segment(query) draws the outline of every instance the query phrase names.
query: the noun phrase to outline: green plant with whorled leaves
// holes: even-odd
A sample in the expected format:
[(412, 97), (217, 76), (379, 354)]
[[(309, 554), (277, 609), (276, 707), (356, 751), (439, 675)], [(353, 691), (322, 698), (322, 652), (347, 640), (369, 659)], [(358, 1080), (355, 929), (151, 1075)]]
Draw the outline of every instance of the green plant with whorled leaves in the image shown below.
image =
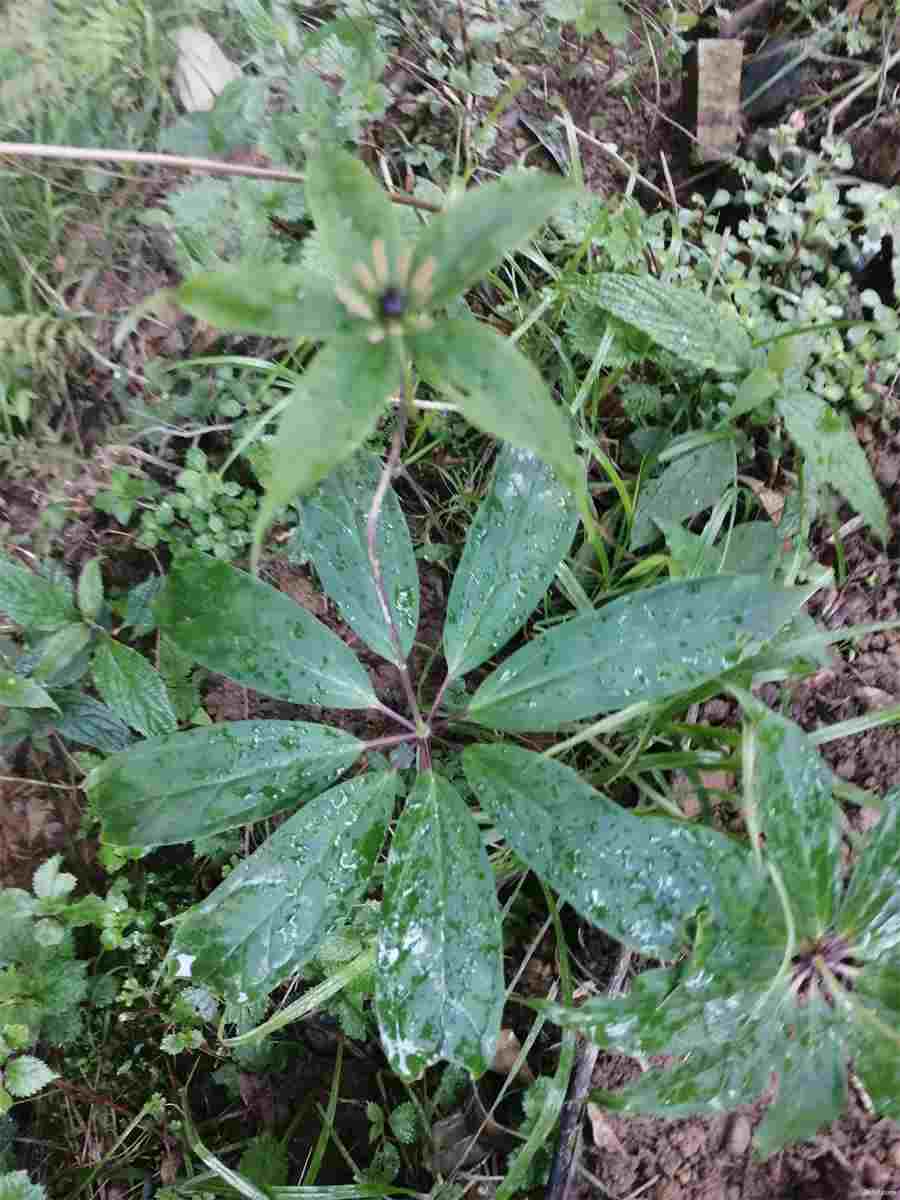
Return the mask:
[(528, 237), (574, 189), (568, 182), (532, 171), (515, 172), (466, 194), (458, 195), (411, 240), (404, 238), (395, 208), (362, 165), (341, 149), (326, 148), (310, 161), (306, 178), (306, 203), (317, 230), (320, 271), (307, 266), (262, 268), (254, 263), (190, 277), (173, 295), (191, 314), (235, 331), (326, 341), (283, 406), (278, 432), (270, 447), (266, 494), (257, 525), (256, 550), (273, 516), (297, 494), (307, 492), (366, 441), (394, 396), (402, 404), (412, 393), (412, 371), (459, 407), (478, 428), (540, 455), (573, 492), (590, 521), (590, 503), (568, 425), (536, 369), (505, 338), (468, 316), (444, 316), (447, 307)]
[[(672, 960), (685, 942), (685, 922), (704, 907), (717, 914), (727, 900), (722, 891), (754, 876), (752, 857), (744, 846), (701, 824), (629, 813), (589, 786), (573, 769), (514, 743), (517, 733), (563, 731), (596, 714), (611, 714), (590, 732), (661, 719), (671, 704), (719, 692), (722, 678), (748, 684), (765, 647), (767, 664), (791, 661), (790, 628), (805, 594), (755, 577), (728, 575), (659, 585), (562, 621), (522, 645), (470, 691), (464, 683), (521, 631), (571, 545), (577, 521), (570, 495), (544, 463), (530, 452), (505, 446), (469, 533), (448, 599), (442, 644), (446, 672), (424, 703), (406, 665), (418, 624), (419, 589), (409, 532), (388, 481), (400, 449), (396, 438), (386, 470), (366, 451), (331, 473), (301, 505), (305, 545), (323, 586), (358, 637), (400, 671), (409, 710), (397, 713), (383, 702), (351, 650), (308, 612), (263, 582), (204, 555), (189, 553), (176, 560), (154, 610), (161, 629), (187, 656), (249, 687), (294, 703), (377, 712), (397, 731), (363, 741), (334, 726), (305, 721), (236, 721), (156, 738), (107, 759), (89, 776), (89, 792), (110, 843), (145, 846), (181, 842), (282, 813), (285, 818), (268, 840), (179, 921), (170, 953), (183, 974), (231, 1000), (262, 998), (312, 960), (334, 928), (369, 891), (382, 898), (375, 947), (360, 969), (375, 969), (375, 1008), (384, 1047), (396, 1072), (409, 1079), (443, 1058), (480, 1074), (492, 1060), (504, 999), (500, 911), (479, 815), (537, 875), (588, 919), (644, 954)], [(415, 751), (415, 770), (394, 769), (375, 756), (407, 745)], [(449, 782), (461, 743), (465, 788)], [(393, 830), (385, 862), (380, 858), (389, 826)]]

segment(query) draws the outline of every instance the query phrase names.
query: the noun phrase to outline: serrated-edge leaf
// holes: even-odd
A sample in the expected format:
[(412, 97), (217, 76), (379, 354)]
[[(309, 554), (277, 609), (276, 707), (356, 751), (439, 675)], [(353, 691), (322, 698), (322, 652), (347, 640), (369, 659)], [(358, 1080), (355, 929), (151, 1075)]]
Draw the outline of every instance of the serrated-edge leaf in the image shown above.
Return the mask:
[(15, 1097), (26, 1098), (33, 1095), (59, 1076), (49, 1066), (40, 1059), (30, 1055), (21, 1055), (4, 1064), (3, 1077), (5, 1088)]
[(810, 392), (788, 392), (778, 397), (777, 408), (791, 437), (795, 441), (816, 481), (831, 486), (852, 505), (885, 544), (889, 538), (887, 508), (866, 457), (846, 415), (835, 411), (820, 397)]
[(170, 955), (189, 968), (193, 978), (235, 1002), (242, 1003), (262, 997), (313, 958), (327, 932), (350, 912), (350, 907), (369, 883), (372, 867), (381, 848), (396, 789), (396, 773), (389, 771), (357, 777), (324, 792), (278, 828), (263, 846), (231, 872), (212, 894), (190, 911), (178, 927)]
[(585, 783), (571, 767), (518, 747), (482, 745), (468, 748), (462, 755), (466, 777), (479, 801), (517, 855), (588, 920), (622, 942), (646, 954), (664, 958), (674, 957), (682, 945), (684, 920), (703, 906), (717, 911), (722, 891), (735, 891), (749, 864), (747, 853), (723, 835), (704, 827), (657, 817), (636, 817)]
[(741, 702), (752, 727), (752, 780), (748, 799), (756, 812), (760, 829), (765, 835), (765, 854), (777, 867), (786, 888), (799, 937), (815, 939), (832, 926), (841, 886), (840, 871), (841, 840), (837, 809), (832, 794), (832, 774), (819, 753), (798, 726), (765, 707), (748, 693), (740, 693)]
[(134, 741), (134, 736), (123, 720), (108, 707), (82, 692), (65, 690), (54, 693), (61, 716), (53, 720), (53, 726), (59, 735), (81, 744), (91, 746), (106, 753), (119, 751)]
[(646, 482), (639, 495), (630, 537), (630, 548), (635, 551), (657, 538), (656, 522), (658, 518), (680, 522), (715, 505), (735, 477), (736, 465), (734, 445), (731, 441), (719, 440), (703, 446), (682, 455), (667, 465), (660, 475)]
[(733, 374), (751, 366), (751, 345), (749, 337), (734, 311), (730, 314), (702, 293), (686, 287), (666, 283), (653, 277), (603, 273), (598, 276), (597, 303), (615, 316), (645, 333), (657, 343), (695, 367), (714, 370), (721, 374)]
[(442, 777), (429, 772), (420, 775), (397, 824), (387, 865), (377, 954), (376, 1005), (382, 1042), (394, 1070), (404, 1078), (418, 1078), (428, 1065), (440, 1060), (456, 1063), (478, 1077), (491, 1063), (496, 1047), (503, 1005), (502, 940), (494, 878), (476, 822), (459, 793)]
[(570, 492), (557, 481), (551, 469), (533, 453), (507, 445), (500, 450), (490, 486), (470, 527), (447, 602), (443, 641), (448, 674), (455, 678), (477, 667), (504, 646), (521, 627), (549, 588), (557, 567), (570, 548), (578, 521)]
[(583, 488), (583, 468), (576, 454), (567, 419), (554, 402), (548, 388), (535, 367), (507, 340), (485, 325), (466, 317), (441, 322), (428, 332), (414, 334), (408, 339), (418, 370), (431, 385), (458, 404), (466, 418), (483, 431), (537, 455), (553, 468), (560, 481), (576, 493)]
[(345, 331), (350, 325), (349, 315), (337, 299), (332, 281), (305, 268), (244, 263), (210, 272), (194, 274), (171, 293), (177, 304), (187, 312), (217, 328), (231, 331), (276, 337), (322, 339)]
[(305, 194), (309, 210), (321, 239), (323, 247), (341, 274), (348, 275), (354, 263), (363, 262), (371, 269), (373, 241), (383, 239), (392, 258), (396, 251), (397, 221), (390, 200), (364, 165), (345, 150), (326, 145), (310, 160), (306, 171)]
[(638, 702), (664, 700), (728, 671), (773, 638), (802, 605), (806, 594), (799, 589), (784, 589), (754, 576), (716, 576), (708, 578), (665, 583), (620, 597), (593, 613), (571, 619), (543, 633), (511, 656), (483, 682), (470, 701), (466, 716), (484, 726), (512, 731), (553, 730), (571, 722)]
[(180, 557), (172, 567), (166, 586), (153, 607), (161, 630), (183, 651), (201, 665), (265, 694), (297, 703), (349, 708), (368, 708), (377, 702), (371, 683), (355, 655), (331, 630), (282, 592), (236, 568), (193, 551)]
[(51, 632), (78, 619), (70, 598), (64, 589), (0, 555), (0, 612), (4, 613), (15, 623), (29, 630)]
[(299, 722), (251, 720), (222, 723), (146, 741), (125, 752), (113, 755), (90, 773), (86, 785), (94, 810), (100, 815), (106, 841), (121, 845), (150, 846), (176, 843), (206, 836), (262, 819), (306, 801), (333, 785), (359, 754), (362, 744), (348, 733), (325, 725)]
[[(366, 644), (389, 661), (398, 660), (382, 611), (372, 575), (368, 552), (367, 517), (383, 468), (381, 458), (365, 450), (329, 474), (313, 494), (297, 503), (301, 519), (302, 548), (309, 556), (327, 594), (333, 599), (344, 619)], [(412, 649), (419, 621), (419, 581), (414, 552), (406, 520), (393, 489), (389, 487), (384, 496), (377, 527), (376, 552), (383, 576), (383, 582), (401, 644), (402, 662)]]
[(122, 717), (129, 725), (148, 737), (169, 732), (177, 727), (177, 721), (164, 681), (147, 659), (137, 651), (107, 637), (102, 640), (95, 651), (93, 661), (93, 677), (95, 685), (105, 703)]
[(432, 283), (432, 303), (441, 308), (456, 295), (464, 292), (501, 262), (505, 256), (520, 247), (562, 204), (577, 195), (577, 189), (570, 181), (535, 171), (507, 173), (502, 179), (481, 185), (467, 193), (432, 219), (418, 240), (413, 262), (413, 273), (430, 257), (436, 262)]
[(92, 641), (93, 635), (91, 628), (82, 621), (76, 621), (60, 628), (43, 641), (39, 649), (39, 657), (33, 671), (33, 677), (38, 681), (53, 686), (55, 680), (63, 678), (78, 657)]
[(374, 345), (356, 334), (333, 339), (317, 355), (295, 390), (294, 401), (284, 410), (274, 439), (269, 448), (270, 466), (266, 481), (267, 503), (272, 513), (298, 495), (307, 493), (360, 447), (374, 430), (378, 420), (402, 381), (404, 364), (394, 337), (386, 337)]
[(62, 856), (58, 854), (48, 859), (38, 867), (33, 876), (33, 889), (35, 896), (42, 899), (53, 898), (59, 898), (67, 895), (73, 891), (77, 883), (76, 877), (70, 873), (61, 871)]

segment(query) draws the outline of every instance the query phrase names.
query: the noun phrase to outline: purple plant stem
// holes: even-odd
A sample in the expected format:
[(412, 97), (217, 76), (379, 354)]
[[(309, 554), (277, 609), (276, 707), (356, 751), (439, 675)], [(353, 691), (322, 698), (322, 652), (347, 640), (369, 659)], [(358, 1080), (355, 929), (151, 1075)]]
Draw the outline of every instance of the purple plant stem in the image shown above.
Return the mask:
[(367, 549), (377, 596), (396, 656), (396, 665), (416, 730), (420, 729), (423, 723), (421, 714), (410, 678), (408, 666), (403, 655), (399, 634), (386, 592), (381, 565), (377, 551), (377, 536), (378, 522), (385, 497), (392, 478), (399, 465), (408, 416), (408, 408), (404, 391), (401, 395), (401, 403), (398, 407), (396, 423), (389, 454), (374, 494), (367, 517)]

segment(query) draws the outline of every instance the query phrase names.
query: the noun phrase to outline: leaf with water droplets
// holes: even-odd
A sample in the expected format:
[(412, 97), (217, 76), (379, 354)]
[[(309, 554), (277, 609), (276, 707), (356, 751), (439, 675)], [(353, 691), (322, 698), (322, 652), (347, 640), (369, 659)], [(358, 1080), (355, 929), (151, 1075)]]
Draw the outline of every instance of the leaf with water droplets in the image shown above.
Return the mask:
[(476, 822), (459, 793), (444, 779), (429, 771), (419, 776), (396, 828), (387, 867), (377, 957), (376, 1004), (383, 1045), (393, 1070), (405, 1078), (416, 1078), (432, 1063), (443, 1059), (460, 1065), (477, 1077), (490, 1065), (495, 1051), (503, 1005), (502, 938), (494, 879)]
[(396, 773), (389, 770), (356, 777), (323, 793), (282, 824), (261, 848), (238, 865), (215, 890), (179, 923), (170, 954), (186, 966), (192, 978), (233, 1002), (242, 1003), (263, 997), (301, 968), (316, 954), (329, 930), (347, 915), (370, 881), (372, 870), (382, 845), (396, 790)]
[[(296, 542), (309, 557), (327, 594), (335, 601), (344, 620), (369, 647), (393, 663), (398, 660), (375, 588), (368, 554), (367, 517), (384, 466), (379, 457), (366, 449), (328, 475), (312, 495), (297, 502), (301, 523)], [(401, 662), (410, 653), (418, 626), (419, 606), (419, 578), (407, 523), (392, 487), (385, 494), (377, 526), (376, 550), (391, 611), (401, 644)]]
[(515, 853), (584, 917), (640, 953), (673, 958), (682, 944), (684, 920), (702, 906), (717, 910), (722, 889), (732, 890), (748, 862), (745, 850), (714, 830), (662, 817), (640, 817), (628, 812), (588, 785), (568, 766), (518, 747), (479, 745), (465, 750), (462, 763), (470, 786)]
[(567, 723), (642, 701), (659, 701), (693, 688), (728, 671), (772, 639), (802, 605), (806, 595), (799, 589), (783, 589), (754, 576), (717, 577), (666, 583), (620, 597), (595, 612), (564, 622), (540, 635), (511, 656), (483, 682), (471, 700), (466, 716), (484, 726), (512, 731), (556, 730)]
[(178, 557), (154, 609), (160, 628), (174, 641), (178, 648), (206, 667), (267, 695), (305, 704), (350, 708), (368, 708), (377, 702), (368, 677), (350, 649), (330, 630), (283, 593), (232, 566), (194, 551)]
[(835, 411), (820, 397), (811, 392), (791, 391), (777, 397), (777, 408), (791, 437), (802, 452), (808, 468), (816, 482), (832, 487), (850, 503), (885, 544), (889, 534), (887, 508), (866, 456), (845, 413)]
[(656, 343), (689, 363), (693, 367), (714, 370), (723, 375), (749, 370), (754, 360), (750, 340), (732, 305), (720, 305), (695, 289), (667, 283), (647, 275), (640, 276), (606, 273), (598, 276), (597, 302), (599, 306), (652, 338)]
[(448, 672), (454, 678), (472, 670), (501, 649), (521, 627), (550, 586), (559, 563), (570, 548), (578, 520), (569, 490), (560, 484), (549, 467), (533, 453), (505, 445), (499, 453), (490, 487), (481, 503), (467, 537), (448, 600), (443, 639)]
[(768, 709), (747, 692), (736, 691), (748, 719), (744, 727), (745, 762), (753, 764), (745, 781), (748, 802), (765, 838), (765, 856), (777, 867), (786, 889), (799, 938), (815, 938), (831, 927), (841, 887), (840, 870), (840, 832), (837, 809), (833, 798), (831, 773), (819, 753), (799, 727)]
[(279, 721), (234, 721), (145, 741), (132, 749), (111, 756), (92, 771), (86, 785), (95, 811), (101, 816), (105, 840), (119, 845), (152, 846), (188, 841), (266, 818), (287, 808), (298, 806), (334, 784), (360, 753), (361, 742), (344, 731), (320, 724)]

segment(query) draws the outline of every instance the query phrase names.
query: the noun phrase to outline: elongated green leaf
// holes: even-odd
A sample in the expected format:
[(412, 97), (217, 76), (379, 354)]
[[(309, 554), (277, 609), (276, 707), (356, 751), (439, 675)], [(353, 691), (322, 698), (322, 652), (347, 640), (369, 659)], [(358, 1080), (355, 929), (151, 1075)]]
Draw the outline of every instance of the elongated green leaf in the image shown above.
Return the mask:
[(31, 709), (49, 709), (59, 712), (58, 708), (52, 697), (38, 684), (31, 679), (5, 671), (0, 677), (0, 706), (12, 708)]
[(323, 339), (348, 329), (350, 322), (349, 316), (335, 294), (333, 281), (299, 267), (264, 265), (251, 262), (193, 275), (171, 293), (178, 305), (193, 316), (223, 330), (277, 337)]
[(177, 720), (164, 681), (145, 657), (133, 649), (106, 637), (99, 643), (93, 659), (93, 679), (103, 701), (132, 727), (148, 737), (170, 732), (177, 727)]
[(382, 1042), (393, 1069), (404, 1078), (416, 1078), (432, 1063), (443, 1059), (463, 1066), (477, 1077), (490, 1065), (495, 1052), (503, 1004), (502, 939), (494, 879), (477, 824), (458, 792), (445, 780), (429, 771), (419, 777), (396, 828), (388, 861), (377, 955), (376, 1003)]
[(659, 476), (646, 482), (640, 493), (631, 533), (630, 546), (633, 551), (658, 538), (656, 521), (660, 519), (680, 522), (714, 505), (721, 497), (728, 485), (734, 482), (736, 470), (734, 444), (729, 441), (716, 441), (682, 455), (667, 465)]
[(596, 612), (566, 622), (542, 634), (510, 657), (478, 688), (466, 712), (470, 719), (489, 727), (514, 731), (552, 730), (571, 722), (638, 702), (666, 699), (723, 673), (771, 639), (802, 605), (804, 593), (780, 588), (753, 576), (716, 577), (667, 583), (621, 597)]
[(35, 631), (52, 632), (64, 625), (78, 620), (71, 598), (61, 586), (54, 584), (0, 555), (0, 613), (4, 613), (16, 624)]
[(166, 586), (154, 606), (160, 627), (178, 647), (202, 665), (263, 693), (298, 703), (363, 709), (377, 702), (371, 684), (357, 659), (337, 636), (287, 596), (259, 580), (220, 561), (198, 553), (189, 553), (176, 560)]
[(788, 392), (778, 397), (777, 406), (789, 433), (803, 454), (809, 469), (817, 482), (831, 486), (850, 503), (885, 543), (888, 537), (887, 509), (866, 457), (854, 433), (846, 414), (835, 411), (821, 398), (810, 392)]
[(879, 1115), (893, 1119), (900, 1119), (900, 1041), (897, 1037), (897, 1025), (877, 1024), (857, 1011), (852, 1029), (851, 1045), (855, 1071), (859, 1076)]
[(104, 590), (99, 558), (87, 560), (82, 569), (78, 581), (77, 593), (79, 610), (86, 621), (95, 621), (102, 607), (104, 598)]
[(335, 339), (319, 352), (297, 388), (294, 401), (284, 412), (271, 451), (271, 467), (267, 485), (267, 501), (273, 512), (298, 495), (307, 493), (333, 469), (353, 454), (372, 432), (391, 395), (396, 392), (402, 379), (403, 363), (394, 337), (373, 345), (360, 337), (347, 336)]
[[(342, 616), (366, 644), (391, 662), (397, 659), (374, 584), (367, 546), (367, 518), (383, 467), (380, 457), (363, 450), (325, 478), (314, 494), (297, 503), (302, 522), (298, 537), (304, 551), (308, 554), (327, 594), (336, 602)], [(400, 636), (402, 660), (410, 653), (418, 625), (419, 611), (419, 580), (409, 530), (394, 491), (389, 487), (384, 497), (377, 528), (376, 549), (394, 622)]]
[(54, 696), (62, 715), (54, 721), (55, 731), (61, 736), (77, 743), (93, 747), (106, 753), (114, 752), (122, 749), (134, 740), (134, 736), (123, 720), (108, 707), (82, 692), (74, 689), (54, 692)]
[(844, 1041), (823, 1009), (821, 1000), (796, 1009), (791, 1039), (784, 1038), (776, 1101), (769, 1106), (753, 1140), (758, 1157), (766, 1159), (787, 1145), (813, 1137), (819, 1128), (837, 1119), (844, 1111), (847, 1096), (846, 1051)]
[(305, 964), (315, 954), (328, 930), (348, 913), (351, 905), (365, 889), (384, 838), (396, 787), (394, 772), (380, 772), (353, 779), (324, 792), (278, 828), (263, 846), (231, 872), (218, 888), (179, 924), (171, 952), (184, 972), (234, 1002), (261, 998)]
[(577, 189), (571, 182), (535, 171), (513, 173), (473, 189), (432, 219), (418, 240), (413, 263), (413, 273), (429, 258), (436, 260), (432, 284), (432, 304), (442, 308), (456, 295), (464, 292), (501, 262), (504, 257), (519, 247), (546, 222), (559, 206), (575, 197)]
[(716, 909), (722, 889), (734, 890), (738, 877), (746, 871), (747, 857), (743, 849), (711, 829), (658, 817), (635, 817), (589, 786), (570, 767), (514, 746), (482, 746), (469, 747), (462, 756), (466, 777), (479, 800), (517, 855), (584, 917), (639, 952), (661, 957), (674, 957), (682, 943), (684, 919), (703, 905)]
[(326, 145), (309, 163), (306, 174), (305, 191), (306, 200), (326, 254), (332, 258), (339, 274), (348, 278), (354, 264), (362, 262), (372, 271), (372, 243), (377, 239), (383, 239), (390, 258), (395, 255), (397, 247), (397, 222), (390, 200), (363, 164), (344, 150)]
[(143, 742), (129, 751), (112, 756), (91, 772), (87, 785), (96, 812), (100, 815), (106, 840), (117, 845), (154, 846), (191, 840), (265, 818), (306, 801), (332, 786), (358, 755), (362, 744), (345, 732), (325, 725), (281, 721), (234, 721), (191, 730)]
[(856, 953), (867, 959), (877, 959), (883, 955), (895, 953), (900, 942), (900, 789), (894, 789), (885, 799), (881, 819), (872, 833), (855, 869), (839, 911), (838, 928), (852, 944)]
[(840, 832), (837, 809), (832, 796), (832, 774), (813, 745), (798, 726), (768, 709), (748, 693), (740, 693), (741, 702), (752, 726), (747, 732), (752, 741), (753, 767), (749, 803), (756, 808), (760, 829), (764, 833), (766, 857), (776, 865), (786, 888), (799, 937), (815, 939), (832, 926), (840, 891)]
[(448, 600), (443, 642), (448, 672), (453, 678), (468, 672), (496, 653), (521, 627), (549, 588), (559, 563), (570, 548), (578, 520), (569, 492), (557, 481), (549, 467), (530, 452), (505, 445), (499, 453), (490, 488), (481, 503), (467, 537)]
[(91, 628), (82, 621), (76, 621), (62, 627), (43, 641), (39, 649), (39, 656), (33, 670), (33, 676), (38, 681), (52, 686), (62, 679), (78, 657), (84, 651), (91, 641), (93, 636)]
[(655, 342), (692, 365), (727, 375), (750, 368), (752, 355), (749, 337), (733, 309), (729, 311), (696, 290), (665, 283), (651, 276), (636, 276), (607, 273), (600, 275), (597, 298), (600, 306), (652, 338)]
[(561, 482), (576, 492), (583, 486), (583, 469), (575, 452), (567, 420), (554, 403), (547, 387), (536, 370), (513, 345), (485, 325), (465, 318), (442, 322), (430, 331), (413, 335), (409, 341), (415, 361), (423, 377), (435, 388), (459, 405), (467, 419), (485, 432), (508, 441), (518, 448), (531, 451), (553, 468)]

